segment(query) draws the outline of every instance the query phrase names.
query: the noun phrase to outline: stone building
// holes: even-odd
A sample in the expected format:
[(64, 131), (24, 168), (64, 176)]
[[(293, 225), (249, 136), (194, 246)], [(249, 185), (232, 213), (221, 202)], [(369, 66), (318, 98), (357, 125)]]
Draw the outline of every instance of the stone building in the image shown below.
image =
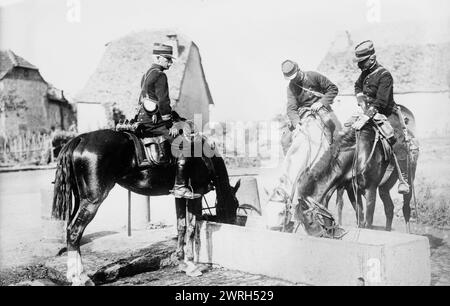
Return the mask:
[(106, 51), (94, 73), (89, 79), (85, 87), (76, 96), (78, 115), (78, 129), (82, 132), (90, 131), (104, 127), (111, 126), (114, 112), (123, 114), (127, 118), (134, 118), (139, 95), (141, 90), (140, 85), (142, 76), (150, 67), (152, 63), (152, 50), (154, 42), (160, 42), (172, 45), (177, 58), (171, 68), (166, 72), (168, 79), (171, 105), (180, 115), (192, 120), (195, 114), (202, 114), (203, 125), (209, 121), (209, 108), (213, 103), (209, 88), (202, 65), (199, 48), (195, 43), (183, 35), (178, 34), (171, 31), (143, 31), (128, 35), (106, 44)]
[(14, 136), (23, 132), (31, 131), (42, 132), (49, 132), (52, 127), (63, 130), (67, 129), (76, 122), (76, 116), (71, 104), (69, 104), (62, 91), (54, 87), (43, 79), (37, 67), (36, 67), (10, 50), (0, 50), (0, 130), (4, 136)]

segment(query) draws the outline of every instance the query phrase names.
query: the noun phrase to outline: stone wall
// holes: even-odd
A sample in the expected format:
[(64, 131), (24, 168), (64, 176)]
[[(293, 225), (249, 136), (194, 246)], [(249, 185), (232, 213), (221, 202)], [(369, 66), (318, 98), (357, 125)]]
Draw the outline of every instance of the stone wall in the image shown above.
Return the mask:
[(48, 85), (42, 78), (38, 71), (16, 67), (12, 72), (5, 76), (0, 82), (2, 90), (0, 92), (1, 109), (5, 109), (4, 117), (2, 123), (1, 129), (5, 131), (8, 136), (13, 136), (25, 131), (45, 132), (49, 132), (52, 126), (62, 129), (68, 129), (76, 120), (75, 114), (70, 104), (66, 102), (54, 101), (47, 98)]
[(5, 101), (5, 130), (8, 135), (15, 135), (22, 131), (37, 131), (49, 128), (47, 120), (46, 103), (46, 95), (48, 86), (37, 71), (18, 68), (16, 68), (2, 80), (3, 88), (1, 95), (1, 99)]

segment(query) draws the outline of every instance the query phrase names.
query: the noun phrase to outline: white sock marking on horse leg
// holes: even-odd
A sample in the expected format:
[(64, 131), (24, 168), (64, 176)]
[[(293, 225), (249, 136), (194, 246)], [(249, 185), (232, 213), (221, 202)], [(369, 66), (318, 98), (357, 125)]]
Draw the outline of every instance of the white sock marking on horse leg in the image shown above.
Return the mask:
[(78, 252), (76, 251), (68, 251), (67, 260), (67, 271), (66, 276), (69, 282), (73, 282), (74, 278), (76, 278), (77, 274), (77, 258)]
[(81, 257), (78, 251), (69, 251), (68, 253), (67, 266), (67, 275), (66, 275), (69, 282), (72, 282), (73, 285), (77, 285), (79, 284), (81, 279), (81, 275), (83, 272), (83, 267), (81, 259)]

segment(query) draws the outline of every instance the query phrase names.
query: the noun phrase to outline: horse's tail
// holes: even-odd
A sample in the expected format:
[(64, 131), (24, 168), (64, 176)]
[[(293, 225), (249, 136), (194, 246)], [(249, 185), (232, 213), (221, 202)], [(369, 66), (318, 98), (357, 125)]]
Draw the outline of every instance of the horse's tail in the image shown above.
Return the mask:
[(69, 224), (71, 222), (72, 200), (72, 191), (77, 192), (74, 176), (72, 158), (74, 150), (81, 140), (79, 137), (76, 137), (71, 140), (63, 147), (58, 156), (56, 175), (55, 174), (54, 191), (52, 213), (52, 218), (60, 220), (67, 220)]

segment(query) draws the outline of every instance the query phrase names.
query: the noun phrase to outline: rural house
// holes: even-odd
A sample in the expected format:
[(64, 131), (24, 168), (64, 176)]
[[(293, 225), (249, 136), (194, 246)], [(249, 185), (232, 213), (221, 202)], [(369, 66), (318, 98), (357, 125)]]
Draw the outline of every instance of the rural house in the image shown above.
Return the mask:
[(51, 128), (66, 130), (76, 122), (76, 117), (73, 109), (64, 96), (63, 92), (45, 81), (39, 72), (38, 68), (31, 64), (27, 61), (10, 50), (0, 50), (0, 130), (3, 137), (13, 137), (25, 132), (50, 132)]
[[(328, 53), (319, 65), (318, 70), (325, 75), (339, 87), (339, 96), (334, 107), (341, 120), (346, 120), (357, 108), (354, 96), (354, 83), (361, 72), (352, 61), (355, 44), (368, 39), (374, 41), (377, 58), (381, 64), (391, 71), (394, 79), (394, 98), (396, 102), (409, 108), (415, 114), (417, 125), (417, 132), (420, 137), (441, 136), (450, 134), (450, 126), (448, 118), (450, 118), (450, 36), (447, 30), (436, 25), (420, 26), (413, 23), (397, 24), (377, 25), (356, 31), (347, 31), (338, 34)], [(392, 31), (395, 27), (396, 31)]]
[(79, 131), (84, 132), (110, 126), (114, 123), (113, 114), (120, 114), (129, 119), (134, 117), (141, 89), (140, 84), (142, 76), (151, 67), (153, 45), (156, 41), (172, 45), (174, 49), (174, 54), (177, 58), (172, 66), (166, 73), (168, 77), (170, 95), (172, 107), (182, 116), (192, 120), (195, 114), (202, 114), (203, 125), (209, 121), (209, 107), (213, 102), (203, 69), (198, 46), (188, 38), (170, 31), (144, 31), (134, 33), (106, 44), (106, 51), (97, 68), (82, 91), (76, 96), (78, 115), (78, 125)]

